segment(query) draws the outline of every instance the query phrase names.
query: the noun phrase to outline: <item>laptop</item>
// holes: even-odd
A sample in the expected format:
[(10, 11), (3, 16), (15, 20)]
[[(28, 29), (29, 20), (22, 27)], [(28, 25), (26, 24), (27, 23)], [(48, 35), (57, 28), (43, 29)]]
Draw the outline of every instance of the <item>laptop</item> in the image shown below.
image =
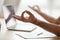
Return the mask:
[(37, 28), (33, 26), (29, 26), (32, 24), (26, 24), (20, 23), (16, 23), (16, 19), (13, 18), (12, 15), (15, 15), (14, 8), (13, 6), (9, 5), (5, 6), (3, 6), (3, 12), (5, 20), (6, 26), (8, 30), (17, 31), (19, 31), (30, 32), (36, 29)]

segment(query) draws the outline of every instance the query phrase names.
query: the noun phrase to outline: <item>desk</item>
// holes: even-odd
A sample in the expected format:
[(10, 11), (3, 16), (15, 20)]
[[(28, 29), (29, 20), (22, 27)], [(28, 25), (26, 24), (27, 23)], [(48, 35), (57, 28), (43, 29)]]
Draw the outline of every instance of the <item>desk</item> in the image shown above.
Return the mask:
[[(19, 37), (18, 34), (17, 36), (15, 32), (17, 31), (10, 31), (5, 29), (5, 27), (1, 29), (0, 34), (0, 40), (60, 40), (60, 37), (52, 38), (45, 38), (33, 39), (25, 39), (21, 37)], [(5, 26), (5, 25), (4, 24), (4, 26)]]
[[(22, 38), (16, 35), (14, 31), (9, 31), (7, 30), (3, 32), (0, 32), (0, 40), (25, 40), (24, 38)], [(54, 38), (42, 38), (38, 39), (39, 40), (60, 40), (60, 38), (58, 37)], [(26, 39), (26, 40), (32, 40), (34, 39)], [(36, 39), (33, 40), (37, 40), (37, 39)]]
[(0, 19), (3, 18), (5, 18), (1, 15), (0, 14)]

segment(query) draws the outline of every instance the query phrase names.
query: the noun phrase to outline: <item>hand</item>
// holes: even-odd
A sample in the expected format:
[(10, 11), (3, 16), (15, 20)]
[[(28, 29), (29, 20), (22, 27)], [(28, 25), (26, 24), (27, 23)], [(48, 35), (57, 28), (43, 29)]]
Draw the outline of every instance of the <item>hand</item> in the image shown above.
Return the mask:
[(32, 9), (38, 13), (42, 12), (40, 11), (40, 7), (37, 5), (32, 6), (34, 7), (28, 6), (28, 7)]
[[(26, 10), (24, 12), (23, 11), (21, 16), (13, 15), (14, 18), (24, 22), (35, 22), (36, 20), (33, 14), (30, 12)], [(24, 17), (24, 13), (28, 13), (26, 14), (30, 15), (27, 19), (25, 18)]]

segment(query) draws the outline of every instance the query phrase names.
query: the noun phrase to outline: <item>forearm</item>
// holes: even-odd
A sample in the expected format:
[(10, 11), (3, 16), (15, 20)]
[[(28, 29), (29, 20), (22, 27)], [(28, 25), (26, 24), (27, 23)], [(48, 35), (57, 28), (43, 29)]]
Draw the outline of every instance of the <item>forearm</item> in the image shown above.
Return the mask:
[(33, 24), (38, 25), (38, 26), (43, 28), (44, 29), (57, 35), (58, 36), (60, 36), (60, 26), (59, 26), (55, 24), (51, 24), (40, 21), (36, 21), (34, 22), (33, 23)]
[(55, 23), (56, 19), (50, 16), (49, 16), (46, 14), (42, 12), (38, 12), (40, 11), (36, 12), (43, 17), (43, 18), (49, 22), (54, 23)]
[(55, 23), (59, 25), (60, 23), (60, 17), (58, 18), (57, 19)]

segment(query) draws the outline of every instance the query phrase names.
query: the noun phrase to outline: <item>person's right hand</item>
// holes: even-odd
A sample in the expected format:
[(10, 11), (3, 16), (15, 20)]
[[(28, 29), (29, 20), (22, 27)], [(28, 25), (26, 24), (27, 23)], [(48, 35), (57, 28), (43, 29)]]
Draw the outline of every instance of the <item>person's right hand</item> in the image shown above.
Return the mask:
[[(36, 19), (32, 13), (26, 10), (24, 12), (23, 11), (21, 16), (13, 15), (14, 18), (24, 22), (35, 22), (36, 20)], [(26, 14), (30, 15), (27, 19), (25, 18), (24, 17), (24, 13), (28, 13)]]
[(27, 6), (38, 13), (41, 13), (40, 7), (37, 5), (33, 5), (35, 6)]

